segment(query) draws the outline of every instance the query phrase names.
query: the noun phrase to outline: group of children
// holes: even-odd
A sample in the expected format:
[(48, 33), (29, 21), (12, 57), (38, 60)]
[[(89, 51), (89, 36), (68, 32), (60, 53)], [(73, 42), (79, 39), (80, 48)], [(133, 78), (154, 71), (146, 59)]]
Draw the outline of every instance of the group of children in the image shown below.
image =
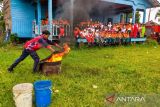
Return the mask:
[(113, 24), (110, 22), (106, 24), (105, 23), (95, 22), (82, 22), (77, 26), (79, 27), (75, 27), (74, 32), (74, 38), (75, 36), (76, 40), (81, 39), (86, 39), (88, 44), (100, 43), (111, 44), (126, 44), (130, 43), (130, 38), (138, 38), (142, 37), (142, 39), (145, 35), (145, 25), (143, 24), (129, 24), (131, 23), (125, 24), (120, 23), (116, 24)]
[[(86, 40), (88, 44), (95, 44), (93, 43), (101, 44), (105, 43), (106, 44), (126, 44), (130, 43), (131, 38), (144, 38), (145, 36), (146, 29), (144, 24), (140, 24), (136, 23), (137, 24), (125, 23), (118, 23), (112, 24), (111, 22), (105, 23), (89, 21), (85, 21), (87, 22), (80, 22), (78, 25), (74, 26), (74, 30), (73, 32), (74, 36), (78, 42), (78, 39), (84, 39)], [(65, 32), (65, 28), (62, 26), (66, 25), (70, 25), (70, 24), (68, 20), (60, 19), (58, 20), (54, 20), (53, 19), (52, 24), (56, 25), (60, 25), (58, 32), (59, 32), (58, 35), (59, 38), (63, 37)], [(42, 25), (48, 25), (48, 20), (46, 19), (44, 20), (42, 20)]]

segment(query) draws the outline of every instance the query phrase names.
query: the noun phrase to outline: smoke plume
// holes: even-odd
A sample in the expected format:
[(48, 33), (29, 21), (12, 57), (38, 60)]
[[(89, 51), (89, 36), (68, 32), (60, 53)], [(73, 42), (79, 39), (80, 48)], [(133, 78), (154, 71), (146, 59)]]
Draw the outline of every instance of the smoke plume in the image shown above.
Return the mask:
[(73, 20), (75, 22), (83, 21), (91, 19), (90, 18), (90, 14), (93, 8), (98, 4), (100, 0), (58, 0), (58, 4), (57, 8), (58, 7), (56, 11), (56, 18), (61, 18), (59, 17), (66, 19)]
[(70, 20), (71, 24), (75, 24), (80, 22), (85, 21), (92, 19), (97, 20), (95, 21), (107, 22), (108, 18), (111, 16), (115, 15), (116, 13), (115, 9), (117, 8), (116, 5), (110, 2), (108, 2), (100, 0), (57, 0), (57, 6), (55, 18), (59, 18), (66, 19)]

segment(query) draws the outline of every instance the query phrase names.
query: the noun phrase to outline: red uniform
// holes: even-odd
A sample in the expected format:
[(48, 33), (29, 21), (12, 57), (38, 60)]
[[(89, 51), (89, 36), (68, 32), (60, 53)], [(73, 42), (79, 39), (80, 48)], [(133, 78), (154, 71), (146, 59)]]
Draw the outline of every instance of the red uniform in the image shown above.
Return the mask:
[(138, 25), (136, 24), (132, 26), (130, 36), (132, 38), (136, 38), (138, 33)]
[(88, 34), (86, 37), (87, 42), (90, 43), (94, 43), (94, 38), (92, 34)]
[(48, 44), (46, 39), (44, 39), (43, 35), (39, 35), (41, 36), (38, 36), (33, 39), (29, 41), (24, 44), (24, 48), (28, 50), (34, 51), (38, 50), (43, 47), (46, 47), (47, 48), (51, 46)]
[(94, 43), (94, 38), (93, 34), (89, 34), (91, 42), (92, 43)]
[(138, 25), (136, 23), (134, 26), (134, 32), (133, 37), (136, 38), (138, 33)]
[(58, 36), (59, 36), (59, 39), (62, 35), (63, 38), (64, 36), (65, 31), (63, 27), (60, 27), (60, 32)]
[(77, 38), (78, 38), (80, 34), (80, 30), (79, 29), (75, 29), (74, 32), (74, 37)]

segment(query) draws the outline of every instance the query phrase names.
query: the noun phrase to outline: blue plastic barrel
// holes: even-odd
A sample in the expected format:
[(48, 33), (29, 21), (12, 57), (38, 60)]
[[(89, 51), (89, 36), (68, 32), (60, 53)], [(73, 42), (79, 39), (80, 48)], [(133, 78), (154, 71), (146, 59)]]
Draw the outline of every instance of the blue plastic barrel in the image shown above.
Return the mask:
[(51, 96), (52, 90), (51, 92), (52, 82), (48, 80), (45, 81), (38, 81), (34, 83), (35, 96), (36, 106), (37, 107), (48, 107), (50, 105), (51, 101)]

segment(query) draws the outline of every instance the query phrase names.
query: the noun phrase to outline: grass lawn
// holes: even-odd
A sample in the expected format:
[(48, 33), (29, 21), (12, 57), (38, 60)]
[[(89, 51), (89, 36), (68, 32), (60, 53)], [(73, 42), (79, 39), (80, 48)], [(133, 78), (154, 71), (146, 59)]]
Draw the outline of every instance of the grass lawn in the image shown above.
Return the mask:
[[(108, 107), (105, 99), (108, 94), (115, 93), (129, 93), (154, 94), (160, 94), (160, 46), (146, 45), (121, 46), (117, 47), (90, 48), (78, 49), (72, 49), (69, 55), (63, 59), (62, 66), (62, 73), (58, 75), (52, 75), (47, 77), (38, 73), (34, 74), (32, 72), (33, 60), (29, 57), (19, 64), (14, 71), (14, 73), (8, 73), (6, 69), (21, 53), (22, 47), (20, 46), (14, 46), (8, 45), (0, 48), (0, 107), (14, 107), (14, 104), (12, 92), (12, 87), (17, 84), (22, 83), (30, 82), (32, 83), (38, 80), (52, 80), (54, 89), (58, 89), (60, 93), (53, 93), (51, 107)], [(146, 101), (144, 107), (160, 107), (160, 101), (157, 99), (153, 99), (153, 102), (150, 101), (150, 103)], [(38, 51), (39, 56), (43, 59), (51, 53), (48, 50), (45, 49)], [(142, 107), (141, 103), (131, 107)], [(119, 107), (115, 104), (109, 105), (115, 107), (113, 106)], [(97, 88), (93, 88), (93, 84), (97, 86)], [(122, 105), (124, 107), (129, 106)]]

